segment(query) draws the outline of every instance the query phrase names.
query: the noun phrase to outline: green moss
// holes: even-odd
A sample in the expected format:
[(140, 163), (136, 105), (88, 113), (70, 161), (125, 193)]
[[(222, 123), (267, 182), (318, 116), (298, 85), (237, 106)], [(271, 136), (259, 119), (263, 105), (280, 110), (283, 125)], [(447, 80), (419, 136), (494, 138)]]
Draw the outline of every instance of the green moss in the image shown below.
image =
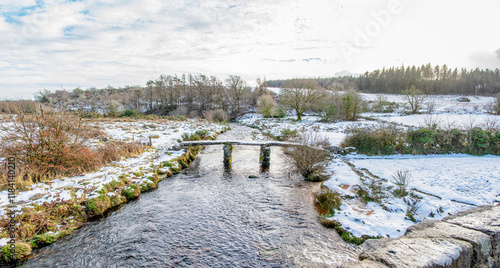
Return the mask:
[(95, 198), (89, 199), (86, 202), (86, 208), (90, 215), (100, 215), (102, 214), (110, 208), (111, 208), (111, 203), (110, 198), (106, 195), (101, 195)]
[(187, 168), (188, 167), (187, 163), (183, 160), (180, 160), (178, 161), (182, 168)]
[(136, 185), (133, 184), (123, 189), (122, 194), (128, 200), (138, 197), (140, 194), (140, 187)]
[(143, 183), (140, 185), (140, 189), (141, 193), (144, 192), (148, 191), (154, 188), (156, 188), (156, 184), (152, 182), (145, 182), (147, 183)]
[(126, 197), (119, 195), (115, 195), (110, 197), (110, 203), (111, 207), (114, 207), (124, 203), (127, 201)]
[(352, 233), (344, 229), (340, 223), (338, 221), (334, 220), (327, 219), (326, 217), (320, 217), (320, 222), (324, 227), (335, 229), (337, 232), (346, 242), (351, 243), (358, 245), (360, 245), (369, 239), (376, 239), (381, 238), (380, 236), (376, 237), (375, 237), (364, 235), (360, 237), (355, 237), (357, 236), (352, 235)]
[(112, 192), (113, 192), (118, 189), (122, 188), (125, 184), (124, 181), (120, 180), (119, 181), (115, 180), (112, 181), (108, 184), (106, 185), (109, 185), (109, 190), (107, 191)]
[(58, 238), (56, 234), (54, 233), (43, 233), (45, 234), (40, 234), (35, 236), (31, 241), (31, 244), (32, 248), (38, 248), (42, 246), (54, 243)]
[(170, 167), (171, 173), (174, 175), (178, 174), (178, 172), (179, 174), (181, 170), (178, 168), (174, 167)]

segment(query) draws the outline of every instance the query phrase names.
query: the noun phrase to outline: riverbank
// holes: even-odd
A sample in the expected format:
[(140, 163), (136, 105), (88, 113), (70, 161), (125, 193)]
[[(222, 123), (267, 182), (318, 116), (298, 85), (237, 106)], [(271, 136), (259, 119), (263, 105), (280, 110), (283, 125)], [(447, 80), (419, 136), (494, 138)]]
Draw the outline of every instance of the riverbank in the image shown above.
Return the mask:
[[(352, 153), (347, 155), (335, 155), (328, 164), (329, 179), (323, 183), (327, 187), (335, 194), (341, 198), (342, 203), (333, 215), (328, 215), (326, 223), (330, 226), (340, 226), (342, 230), (341, 235), (348, 237), (388, 237), (395, 238), (403, 235), (408, 227), (422, 221), (442, 219), (446, 217), (478, 206), (493, 205), (500, 202), (500, 179), (497, 175), (500, 171), (499, 156), (486, 155), (482, 156), (460, 154), (371, 156)], [(304, 116), (302, 121), (296, 121), (294, 116), (277, 119), (264, 118), (257, 114), (248, 114), (239, 118), (240, 123), (260, 130), (269, 136), (281, 139), (292, 138), (302, 131), (312, 131), (328, 139), (332, 145), (339, 146), (353, 130), (361, 128), (376, 128), (389, 125), (399, 129), (413, 129), (419, 126), (437, 125), (450, 128), (471, 129), (478, 127), (490, 129), (498, 129), (499, 116), (487, 114), (483, 108), (492, 98), (470, 96), (471, 102), (466, 103), (460, 102), (458, 96), (428, 96), (424, 104), (434, 107), (430, 114), (404, 115), (405, 100), (403, 95), (371, 94), (362, 94), (367, 101), (374, 101), (386, 97), (400, 108), (390, 113), (364, 113), (360, 121), (348, 122), (322, 123), (320, 116)]]
[(15, 221), (16, 225), (15, 254), (10, 250), (9, 227), (10, 223), (7, 217), (8, 191), (1, 192), (0, 199), (1, 230), (0, 247), (0, 260), (5, 263), (23, 259), (30, 255), (32, 250), (52, 243), (79, 228), (86, 222), (137, 197), (141, 194), (157, 187), (158, 182), (178, 173), (192, 161), (201, 148), (197, 147), (191, 147), (187, 149), (176, 149), (178, 142), (184, 135), (189, 136), (197, 132), (202, 133), (207, 137), (215, 138), (221, 133), (228, 129), (228, 125), (221, 125), (199, 120), (191, 120), (183, 122), (176, 121), (140, 120), (104, 120), (91, 123), (108, 133), (110, 139), (129, 140), (152, 140), (152, 146), (141, 155), (135, 158), (123, 159), (99, 170), (94, 172), (74, 177), (60, 178), (50, 181), (34, 184), (29, 190), (16, 193)]

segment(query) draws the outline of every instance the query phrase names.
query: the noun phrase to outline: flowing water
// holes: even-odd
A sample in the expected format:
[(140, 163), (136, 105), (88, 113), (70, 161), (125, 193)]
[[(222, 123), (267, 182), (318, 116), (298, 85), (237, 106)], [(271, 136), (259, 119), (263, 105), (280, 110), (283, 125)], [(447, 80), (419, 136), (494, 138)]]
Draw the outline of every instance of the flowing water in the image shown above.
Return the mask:
[[(234, 146), (232, 170), (228, 171), (223, 168), (222, 145), (207, 147), (191, 165), (189, 169), (178, 175), (160, 182), (157, 189), (141, 195), (140, 198), (125, 205), (120, 209), (96, 221), (89, 223), (69, 236), (36, 252), (36, 256), (26, 261), (22, 267), (259, 267), (335, 267), (349, 260), (355, 259), (359, 252), (357, 248), (344, 242), (332, 229), (327, 229), (319, 224), (313, 202), (313, 193), (319, 191), (319, 184), (307, 182), (292, 173), (281, 148), (272, 147), (270, 172), (259, 173), (259, 146)], [(220, 140), (250, 140), (252, 129), (234, 124), (233, 129), (219, 136)], [(248, 178), (256, 174), (259, 178)]]

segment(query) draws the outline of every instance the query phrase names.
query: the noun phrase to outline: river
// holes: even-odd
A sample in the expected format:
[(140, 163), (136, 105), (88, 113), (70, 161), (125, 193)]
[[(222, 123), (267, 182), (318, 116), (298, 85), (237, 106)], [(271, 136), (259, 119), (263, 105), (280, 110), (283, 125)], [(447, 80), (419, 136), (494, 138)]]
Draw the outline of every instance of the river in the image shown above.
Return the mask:
[[(234, 146), (232, 169), (226, 172), (223, 166), (222, 145), (207, 147), (189, 167), (180, 174), (160, 182), (157, 188), (104, 217), (84, 225), (81, 229), (51, 245), (35, 251), (36, 256), (23, 263), (23, 267), (238, 267), (335, 267), (347, 261), (356, 259), (360, 249), (343, 241), (334, 230), (324, 228), (318, 221), (318, 215), (314, 206), (313, 193), (319, 191), (319, 184), (307, 182), (291, 172), (292, 168), (280, 147), (272, 147), (271, 166), (269, 172), (259, 173), (259, 146)], [(253, 129), (234, 124), (232, 130), (218, 136), (222, 140), (250, 140)], [(259, 178), (249, 178), (254, 174)]]

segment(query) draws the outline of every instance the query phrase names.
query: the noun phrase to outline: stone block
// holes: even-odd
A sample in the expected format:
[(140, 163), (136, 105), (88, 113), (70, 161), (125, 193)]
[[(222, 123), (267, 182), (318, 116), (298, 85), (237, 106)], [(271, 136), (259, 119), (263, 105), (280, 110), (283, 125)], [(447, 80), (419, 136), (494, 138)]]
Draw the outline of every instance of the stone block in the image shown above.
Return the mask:
[(368, 240), (363, 245), (363, 251), (360, 256), (360, 260), (370, 260), (379, 262), (390, 267), (441, 267), (462, 268), (471, 267), (471, 263), (473, 255), (473, 246), (467, 242), (451, 238), (421, 238), (417, 237), (413, 238), (406, 237), (402, 237), (397, 239), (388, 239)]
[(492, 248), (489, 236), (481, 232), (445, 222), (433, 220), (434, 221), (425, 221), (409, 227), (406, 232), (405, 236), (409, 238), (453, 238), (469, 242), (473, 247), (472, 267), (491, 267), (492, 265), (490, 258)]

